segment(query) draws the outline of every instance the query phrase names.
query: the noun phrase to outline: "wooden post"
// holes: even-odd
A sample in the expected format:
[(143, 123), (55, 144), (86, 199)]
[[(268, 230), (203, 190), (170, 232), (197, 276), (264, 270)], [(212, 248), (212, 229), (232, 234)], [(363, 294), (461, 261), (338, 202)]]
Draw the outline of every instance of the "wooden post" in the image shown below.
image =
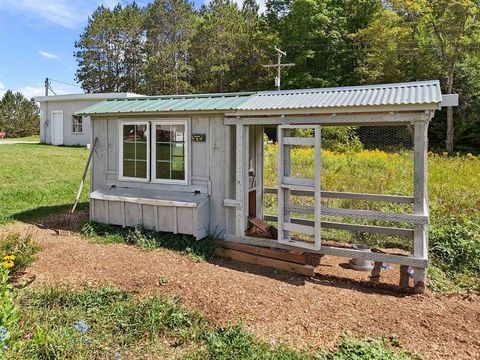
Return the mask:
[(236, 209), (236, 215), (235, 213), (236, 223), (235, 230), (236, 236), (244, 236), (246, 221), (246, 217), (248, 214), (248, 192), (246, 188), (248, 184), (248, 132), (246, 131), (247, 127), (240, 123), (236, 125), (236, 182), (235, 186), (236, 192), (236, 199), (239, 204)]
[(408, 273), (408, 266), (404, 265), (401, 265), (400, 268), (400, 280), (399, 284), (401, 288), (407, 289), (409, 286), (409, 279), (410, 277)]
[(254, 128), (256, 129), (255, 134), (256, 153), (255, 164), (256, 188), (256, 217), (263, 219), (263, 201), (264, 193), (263, 188), (264, 180), (263, 182), (264, 160), (264, 130), (263, 126), (259, 125)]
[(374, 266), (371, 273), (370, 280), (370, 281), (378, 283), (380, 281), (381, 269), (381, 268), (383, 264), (382, 262), (375, 261), (374, 264)]
[(79, 201), (83, 188), (90, 163), (91, 162), (95, 147), (97, 142), (97, 138), (95, 138), (92, 145), (82, 176), (78, 191), (73, 205), (71, 209), (70, 214), (73, 214)]
[[(427, 164), (428, 142), (428, 120), (416, 121), (414, 127), (414, 213), (420, 215), (429, 216), (428, 205), (427, 180), (428, 176)], [(417, 258), (428, 259), (428, 225), (424, 224), (416, 224), (414, 230), (414, 248), (413, 255)], [(414, 267), (414, 284), (416, 293), (424, 293), (426, 284), (426, 268), (422, 268)]]

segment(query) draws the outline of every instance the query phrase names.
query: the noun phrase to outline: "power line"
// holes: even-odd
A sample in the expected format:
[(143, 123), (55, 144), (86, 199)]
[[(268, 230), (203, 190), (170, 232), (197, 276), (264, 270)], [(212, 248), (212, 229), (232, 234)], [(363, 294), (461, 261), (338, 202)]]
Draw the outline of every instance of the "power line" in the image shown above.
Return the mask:
[(68, 83), (66, 82), (53, 79), (49, 78), (50, 83), (51, 81), (59, 83), (66, 85), (74, 86), (77, 87), (81, 88), (81, 86), (77, 84)]
[(263, 67), (268, 68), (272, 67), (277, 69), (277, 75), (275, 78), (275, 84), (277, 88), (277, 90), (280, 90), (281, 86), (281, 71), (282, 67), (290, 67), (296, 65), (293, 63), (282, 64), (281, 61), (282, 56), (286, 56), (286, 53), (275, 46), (275, 50), (277, 51), (277, 64), (272, 64), (262, 65)]
[(54, 95), (57, 95), (53, 89), (52, 88), (50, 83), (48, 83), (48, 88), (51, 90)]

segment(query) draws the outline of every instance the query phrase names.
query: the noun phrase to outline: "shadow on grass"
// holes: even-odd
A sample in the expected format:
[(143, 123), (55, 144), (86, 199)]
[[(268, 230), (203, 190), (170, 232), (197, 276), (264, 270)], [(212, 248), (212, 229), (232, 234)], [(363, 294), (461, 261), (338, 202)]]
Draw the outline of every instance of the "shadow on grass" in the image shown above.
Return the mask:
[[(75, 214), (71, 217), (73, 221), (65, 221), (71, 207), (70, 203), (61, 205), (47, 206), (39, 207), (14, 214), (8, 218), (3, 219), (0, 222), (6, 223), (10, 220), (18, 220), (27, 223), (36, 224), (45, 222), (48, 224), (44, 227), (51, 227), (57, 229), (72, 230), (78, 227), (79, 225)], [(89, 202), (81, 202), (77, 205), (76, 214), (83, 212), (89, 208)]]

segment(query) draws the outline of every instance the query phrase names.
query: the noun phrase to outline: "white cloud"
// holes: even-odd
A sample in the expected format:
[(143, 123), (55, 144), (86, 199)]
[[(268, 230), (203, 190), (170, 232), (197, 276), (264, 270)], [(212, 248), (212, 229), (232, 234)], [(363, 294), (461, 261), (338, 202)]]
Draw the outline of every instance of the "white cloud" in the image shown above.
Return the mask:
[(37, 0), (0, 0), (0, 8), (13, 13), (20, 13), (27, 18), (36, 20), (44, 23), (57, 25), (63, 27), (70, 28), (74, 28), (77, 24), (85, 19), (83, 1), (79, 1), (75, 0), (71, 1), (65, 0), (45, 0), (41, 1)]
[(39, 51), (38, 53), (42, 56), (48, 59), (58, 59), (59, 57), (59, 56), (53, 53), (48, 52), (44, 51)]
[[(30, 85), (15, 89), (11, 89), (15, 92), (19, 92), (23, 94), (27, 99), (30, 99), (37, 96), (41, 96), (45, 95), (45, 89), (43, 84), (37, 84), (33, 85)], [(74, 86), (54, 83), (51, 85), (56, 95), (82, 93), (82, 90), (79, 88)], [(4, 84), (0, 82), (0, 99), (3, 95), (8, 89)], [(48, 95), (53, 95), (52, 91), (50, 90)]]
[[(54, 25), (66, 28), (77, 28), (83, 25), (89, 16), (97, 7), (101, 5), (112, 8), (119, 2), (123, 5), (126, 3), (130, 3), (134, 0), (129, 1), (111, 0), (0, 0), (0, 10), (4, 10), (13, 13), (17, 13), (34, 24), (39, 24)], [(138, 4), (143, 5), (147, 1), (139, 1)]]

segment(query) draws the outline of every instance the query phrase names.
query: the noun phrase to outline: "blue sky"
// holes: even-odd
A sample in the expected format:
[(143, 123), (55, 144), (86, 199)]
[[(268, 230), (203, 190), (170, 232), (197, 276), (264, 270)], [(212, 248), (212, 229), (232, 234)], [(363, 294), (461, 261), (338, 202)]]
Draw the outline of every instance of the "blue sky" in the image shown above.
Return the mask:
[[(101, 4), (111, 7), (118, 3), (127, 4), (132, 0), (53, 0), (0, 0), (0, 96), (8, 89), (19, 91), (29, 98), (44, 94), (44, 79), (47, 77), (67, 83), (75, 84), (76, 62), (73, 55), (75, 42), (86, 24), (88, 16)], [(57, 94), (78, 93), (82, 91), (79, 87), (52, 82), (53, 89)], [(138, 5), (145, 5), (149, 0), (137, 0)], [(200, 6), (204, 0), (195, 0), (195, 6)]]

